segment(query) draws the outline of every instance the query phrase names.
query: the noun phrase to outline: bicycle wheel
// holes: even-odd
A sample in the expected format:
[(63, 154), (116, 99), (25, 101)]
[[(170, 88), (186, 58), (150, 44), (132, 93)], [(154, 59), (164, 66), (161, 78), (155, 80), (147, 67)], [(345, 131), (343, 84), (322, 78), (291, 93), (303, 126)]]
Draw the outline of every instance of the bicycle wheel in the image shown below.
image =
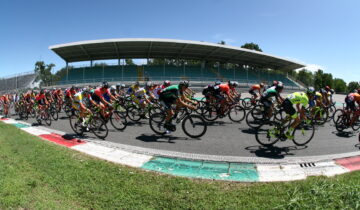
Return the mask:
[(328, 112), (324, 109), (323, 108), (319, 108), (319, 110), (315, 111), (315, 113), (314, 120), (317, 125), (322, 125), (326, 123), (327, 121), (328, 116)]
[(253, 105), (251, 101), (251, 98), (247, 97), (248, 98), (244, 98), (242, 101), (242, 106), (243, 106), (245, 110), (250, 110)]
[(311, 141), (313, 137), (315, 132), (315, 128), (313, 123), (305, 124), (307, 123), (303, 122), (296, 127), (292, 134), (294, 137), (293, 142), (298, 146), (303, 146), (310, 142)]
[(359, 116), (356, 116), (356, 118), (353, 123), (352, 126), (351, 126), (354, 131), (358, 131), (360, 127), (360, 125)]
[(282, 134), (281, 129), (282, 131), (281, 126), (279, 123), (275, 122), (267, 122), (262, 124), (257, 128), (256, 132), (255, 137), (258, 143), (264, 146), (270, 146), (276, 143), (280, 138)]
[(58, 120), (58, 112), (55, 107), (52, 106), (50, 109), (50, 113), (52, 118), (56, 121)]
[(209, 106), (205, 106), (201, 111), (202, 111), (202, 114), (201, 114), (204, 118), (205, 120), (210, 121), (215, 121), (218, 117), (216, 107), (212, 105), (207, 105)]
[(78, 135), (83, 135), (84, 130), (83, 129), (81, 125), (81, 123), (79, 119), (76, 115), (73, 115), (69, 117), (70, 125), (73, 131)]
[(343, 114), (339, 116), (335, 123), (335, 127), (337, 131), (341, 132), (347, 128), (349, 126), (346, 126), (347, 122), (347, 118), (346, 114)]
[(118, 130), (123, 131), (127, 126), (127, 124), (126, 115), (118, 111), (114, 111), (111, 115), (110, 122), (115, 129)]
[(99, 117), (95, 116), (91, 119), (90, 124), (91, 131), (97, 136), (97, 137), (101, 139), (105, 139), (107, 137), (108, 133), (108, 129), (104, 120)]
[(340, 115), (344, 114), (343, 113), (343, 110), (341, 109), (337, 109), (332, 115), (332, 119), (334, 124), (335, 124)]
[(152, 113), (154, 114), (150, 115), (149, 122), (150, 127), (156, 134), (163, 135), (166, 133), (166, 129), (164, 127), (165, 118), (165, 114), (163, 113)]
[(193, 138), (198, 138), (202, 136), (206, 133), (207, 129), (207, 125), (204, 119), (200, 115), (192, 114), (185, 117), (182, 122), (182, 128), (185, 134), (190, 137)]
[(141, 120), (140, 111), (138, 108), (134, 107), (130, 107), (128, 110), (127, 115), (129, 118), (131, 120), (135, 122), (137, 122)]
[(240, 122), (245, 119), (246, 114), (245, 109), (238, 105), (237, 105), (233, 107), (232, 107), (230, 111), (228, 112), (228, 116), (231, 121), (236, 122)]
[(43, 120), (45, 121), (46, 125), (51, 126), (51, 121), (52, 123), (50, 111), (49, 110), (45, 110), (47, 111), (44, 111), (43, 116)]
[(252, 113), (251, 113), (253, 109), (249, 111), (246, 115), (246, 121), (247, 125), (251, 128), (258, 128), (263, 122), (263, 120), (258, 120), (253, 117)]
[(64, 107), (64, 111), (66, 115), (66, 116), (70, 117), (72, 114), (72, 110), (71, 106), (67, 105)]
[(204, 101), (198, 101), (198, 105), (196, 110), (195, 108), (195, 112), (200, 115), (202, 114), (202, 110), (206, 105)]

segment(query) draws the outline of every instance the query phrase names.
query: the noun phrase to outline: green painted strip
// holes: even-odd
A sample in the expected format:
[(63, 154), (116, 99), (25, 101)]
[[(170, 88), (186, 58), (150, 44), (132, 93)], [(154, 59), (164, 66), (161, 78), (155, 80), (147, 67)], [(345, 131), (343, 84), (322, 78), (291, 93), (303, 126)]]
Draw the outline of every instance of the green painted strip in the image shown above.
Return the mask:
[(192, 99), (195, 99), (193, 100), (201, 101), (205, 101), (205, 98), (203, 97), (196, 97)]
[(17, 123), (13, 124), (13, 125), (19, 128), (24, 128), (31, 127), (25, 124), (20, 123)]
[(156, 157), (145, 164), (141, 167), (144, 169), (170, 174), (178, 176), (182, 176), (194, 178), (212, 179), (221, 180), (229, 180), (236, 181), (253, 182), (258, 181), (259, 179), (255, 164), (239, 163), (216, 162), (202, 161), (194, 161), (181, 159), (177, 159), (161, 157)]

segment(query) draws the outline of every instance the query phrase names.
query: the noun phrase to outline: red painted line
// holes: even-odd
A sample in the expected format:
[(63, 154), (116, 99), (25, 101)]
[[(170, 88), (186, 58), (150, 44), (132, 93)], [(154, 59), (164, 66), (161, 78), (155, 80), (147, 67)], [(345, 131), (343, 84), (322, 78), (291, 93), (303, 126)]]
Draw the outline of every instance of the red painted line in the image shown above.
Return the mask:
[(68, 147), (76, 146), (77, 145), (86, 143), (86, 142), (75, 138), (71, 139), (66, 139), (61, 136), (61, 135), (53, 133), (50, 134), (43, 134), (38, 136), (41, 137), (41, 138), (55, 143), (58, 144)]
[(9, 120), (9, 118), (0, 118), (1, 121)]
[(336, 163), (350, 170), (351, 171), (353, 171), (360, 170), (360, 156), (355, 156), (357, 157), (352, 157), (339, 159), (335, 160)]

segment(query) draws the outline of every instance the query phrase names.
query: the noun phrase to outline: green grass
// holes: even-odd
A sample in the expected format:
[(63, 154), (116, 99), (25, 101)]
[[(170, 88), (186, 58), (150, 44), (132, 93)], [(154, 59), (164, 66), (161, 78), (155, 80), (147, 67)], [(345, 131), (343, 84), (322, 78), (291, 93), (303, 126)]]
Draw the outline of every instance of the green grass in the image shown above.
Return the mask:
[(96, 159), (72, 150), (45, 141), (41, 141), (36, 137), (29, 135), (13, 126), (0, 123), (0, 209), (12, 208), (17, 209), (109, 209), (317, 209), (360, 209), (360, 171), (330, 178), (320, 177), (312, 177), (302, 181), (282, 183), (241, 183), (199, 180), (168, 176), (118, 165)]

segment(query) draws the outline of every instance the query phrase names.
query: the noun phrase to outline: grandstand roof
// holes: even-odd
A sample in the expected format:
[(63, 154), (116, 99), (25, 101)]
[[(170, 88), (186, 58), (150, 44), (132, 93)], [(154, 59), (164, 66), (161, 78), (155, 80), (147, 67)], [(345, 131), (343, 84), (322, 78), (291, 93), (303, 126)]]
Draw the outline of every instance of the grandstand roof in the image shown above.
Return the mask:
[(252, 50), (226, 45), (217, 44), (205, 42), (181, 40), (150, 38), (124, 38), (120, 39), (114, 39), (94, 40), (55, 45), (48, 47), (52, 50), (67, 62), (74, 62), (96, 60), (118, 59), (131, 58), (158, 58), (181, 59), (188, 59), (212, 61), (227, 63), (235, 63), (243, 65), (249, 65), (259, 67), (283, 70), (292, 70), (303, 67), (305, 65), (293, 61), (275, 56)]

